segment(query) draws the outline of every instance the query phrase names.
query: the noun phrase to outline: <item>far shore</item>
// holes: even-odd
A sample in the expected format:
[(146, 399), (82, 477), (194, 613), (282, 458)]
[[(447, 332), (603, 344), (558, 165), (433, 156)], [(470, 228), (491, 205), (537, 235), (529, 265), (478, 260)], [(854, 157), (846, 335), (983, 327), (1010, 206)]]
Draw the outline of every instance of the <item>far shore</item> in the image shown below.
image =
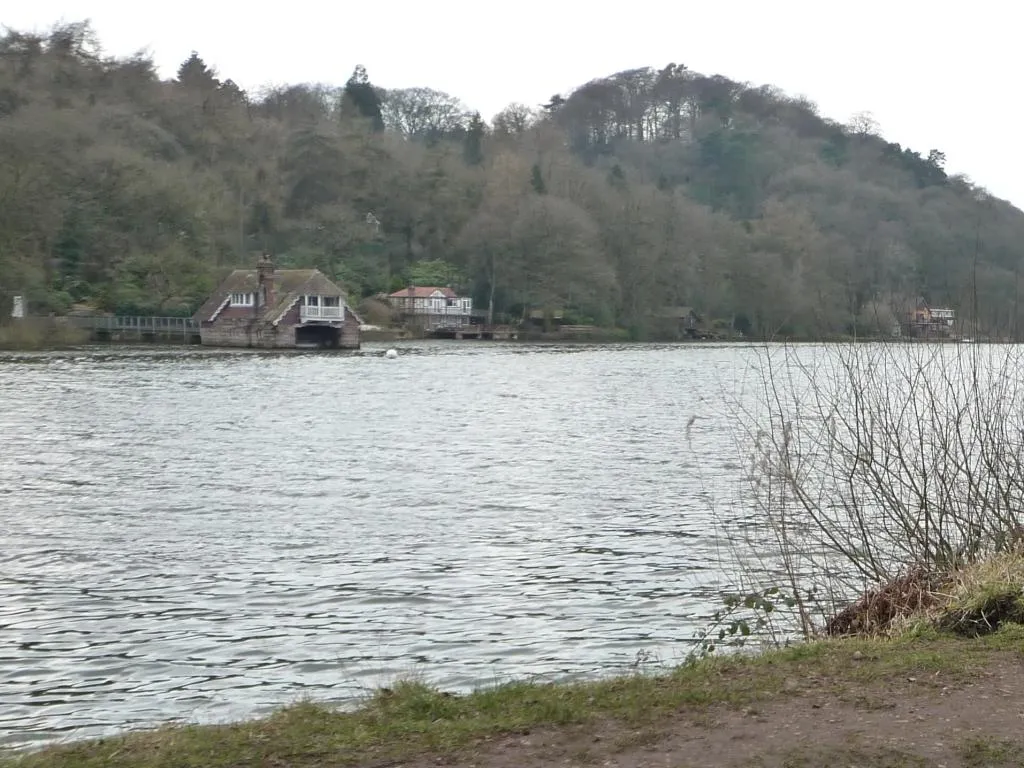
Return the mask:
[[(709, 345), (743, 345), (774, 343), (801, 344), (873, 343), (920, 343), (943, 344), (968, 343), (961, 339), (915, 339), (907, 337), (834, 335), (814, 338), (794, 337), (780, 337), (764, 338), (729, 336), (702, 338), (687, 338), (656, 336), (636, 338), (623, 329), (597, 329), (587, 334), (548, 333), (529, 331), (520, 332), (517, 339), (496, 341), (475, 339), (455, 340), (436, 340), (459, 345), (484, 346), (497, 343), (503, 344), (636, 345), (648, 344)], [(199, 346), (164, 340), (151, 342), (127, 341), (94, 341), (83, 331), (46, 318), (34, 322), (0, 325), (0, 351), (58, 351), (76, 348), (163, 347)], [(403, 345), (435, 340), (413, 335), (402, 329), (392, 328), (364, 331), (361, 335), (361, 343), (366, 344), (398, 343)], [(1015, 343), (1008, 340), (978, 340), (982, 343)]]

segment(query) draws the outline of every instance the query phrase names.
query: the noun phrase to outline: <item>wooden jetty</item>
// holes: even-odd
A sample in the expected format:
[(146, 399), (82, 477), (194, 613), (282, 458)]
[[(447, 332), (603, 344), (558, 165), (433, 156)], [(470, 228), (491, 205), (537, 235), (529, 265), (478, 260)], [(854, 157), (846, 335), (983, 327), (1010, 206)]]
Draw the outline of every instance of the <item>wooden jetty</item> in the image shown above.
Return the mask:
[(437, 327), (426, 331), (425, 335), (429, 338), (446, 339), (478, 339), (502, 341), (509, 340), (514, 340), (518, 338), (518, 331), (515, 326), (505, 325), (470, 324), (457, 327)]
[(68, 325), (88, 332), (91, 340), (95, 342), (197, 344), (201, 343), (199, 327), (191, 318), (148, 316), (101, 316), (81, 315), (62, 318)]

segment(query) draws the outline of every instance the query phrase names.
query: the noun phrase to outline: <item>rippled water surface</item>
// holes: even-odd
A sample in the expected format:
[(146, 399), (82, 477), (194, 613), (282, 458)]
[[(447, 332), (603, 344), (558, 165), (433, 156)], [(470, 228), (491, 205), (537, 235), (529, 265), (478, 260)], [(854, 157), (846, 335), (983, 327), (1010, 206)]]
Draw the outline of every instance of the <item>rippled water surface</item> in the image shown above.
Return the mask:
[(749, 349), (712, 346), (538, 347), (453, 343), (404, 347), (395, 361), (371, 347), (354, 356), (101, 349), (0, 360), (0, 745), (91, 736), (170, 719), (216, 721), (249, 716), (306, 696), (341, 702), (409, 673), (452, 690), (534, 675), (558, 678), (615, 672), (646, 652), (668, 661), (678, 659), (715, 605), (721, 577), (713, 516), (738, 481), (744, 459), (735, 445), (735, 421), (716, 394), (740, 381), (749, 367)]

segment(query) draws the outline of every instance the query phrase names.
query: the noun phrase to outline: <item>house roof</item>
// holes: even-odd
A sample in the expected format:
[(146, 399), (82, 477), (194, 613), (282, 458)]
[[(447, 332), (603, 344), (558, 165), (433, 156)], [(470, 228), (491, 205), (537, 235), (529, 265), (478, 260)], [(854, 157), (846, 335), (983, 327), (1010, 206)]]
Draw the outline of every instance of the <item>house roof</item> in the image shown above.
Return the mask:
[[(347, 304), (345, 292), (317, 269), (277, 269), (273, 273), (275, 299), (273, 305), (262, 308), (259, 316), (261, 320), (276, 323), (305, 294), (325, 296), (339, 296)], [(231, 294), (256, 292), (258, 285), (257, 270), (233, 270), (221, 283), (215, 291), (193, 316), (194, 322), (204, 322), (212, 320), (229, 300)]]
[(441, 292), (445, 298), (456, 298), (457, 294), (450, 288), (446, 287), (424, 286), (411, 286), (408, 288), (399, 290), (390, 294), (388, 298), (429, 298), (436, 292)]

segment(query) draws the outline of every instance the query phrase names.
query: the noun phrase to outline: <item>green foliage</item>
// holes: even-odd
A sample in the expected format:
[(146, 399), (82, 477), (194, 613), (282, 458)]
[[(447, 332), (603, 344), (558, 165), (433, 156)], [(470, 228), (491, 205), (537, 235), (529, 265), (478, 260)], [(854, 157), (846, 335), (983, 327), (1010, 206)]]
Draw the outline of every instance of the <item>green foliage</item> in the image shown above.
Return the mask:
[(358, 65), (345, 85), (344, 94), (345, 99), (354, 109), (357, 115), (369, 121), (374, 131), (384, 131), (384, 122), (381, 107), (381, 99), (377, 91), (370, 82), (366, 70), (362, 65)]
[(466, 130), (463, 150), (466, 163), (471, 166), (480, 166), (484, 160), (483, 149), (483, 142), (486, 135), (486, 126), (479, 113), (475, 112), (472, 116)]
[(449, 286), (458, 287), (463, 285), (466, 280), (460, 269), (454, 265), (442, 259), (421, 261), (410, 264), (406, 271), (407, 277), (406, 283), (410, 285), (429, 286)]
[(531, 187), (536, 194), (541, 195), (546, 194), (547, 189), (540, 166), (536, 163), (532, 166), (531, 173)]
[(958, 177), (947, 176), (941, 150), (922, 155), (881, 139), (867, 118), (845, 127), (819, 118), (813, 105), (768, 87), (748, 88), (721, 76), (705, 77), (680, 65), (615, 73), (553, 98), (541, 111), (513, 103), (494, 118), (493, 131), (455, 97), (426, 87), (384, 90), (359, 66), (343, 86), (293, 85), (248, 95), (192, 53), (171, 82), (161, 82), (148, 58), (105, 59), (87, 24), (66, 24), (43, 36), (6, 31), (0, 42), (0, 305), (25, 294), (31, 312), (61, 311), (72, 304), (178, 313), (197, 306), (226, 268), (249, 263), (251, 251), (267, 250), (295, 265), (319, 267), (361, 296), (387, 291), (436, 261), (450, 264), (460, 285), (501, 316), (522, 317), (525, 309), (557, 306), (644, 338), (656, 331), (655, 312), (664, 307), (695, 306), (703, 316), (754, 336), (787, 333), (808, 338), (880, 331), (920, 296), (978, 318), (979, 333), (1021, 334), (1024, 310), (1018, 300), (1024, 215)]
[(850, 159), (850, 141), (848, 136), (842, 132), (837, 132), (826, 141), (821, 150), (821, 157), (828, 163), (838, 168), (844, 166)]
[[(781, 633), (792, 631), (794, 627), (804, 626), (804, 639), (809, 639), (812, 630), (806, 619), (809, 605), (818, 605), (817, 589), (805, 590), (784, 588), (773, 586), (762, 590), (741, 594), (730, 594), (723, 597), (723, 607), (715, 612), (707, 626), (697, 633), (696, 644), (688, 656), (690, 660), (710, 657), (721, 649), (737, 649), (745, 647), (750, 641), (769, 642), (780, 646), (791, 638)], [(783, 614), (781, 622), (777, 614)]]
[(724, 128), (714, 130), (699, 140), (699, 166), (702, 181), (698, 183), (698, 193), (704, 201), (716, 209), (723, 208), (742, 218), (749, 218), (754, 215), (759, 192), (757, 135), (750, 132), (738, 132)]
[(210, 88), (219, 85), (214, 73), (197, 54), (194, 50), (188, 59), (180, 65), (177, 74), (177, 80), (181, 85), (191, 88)]

